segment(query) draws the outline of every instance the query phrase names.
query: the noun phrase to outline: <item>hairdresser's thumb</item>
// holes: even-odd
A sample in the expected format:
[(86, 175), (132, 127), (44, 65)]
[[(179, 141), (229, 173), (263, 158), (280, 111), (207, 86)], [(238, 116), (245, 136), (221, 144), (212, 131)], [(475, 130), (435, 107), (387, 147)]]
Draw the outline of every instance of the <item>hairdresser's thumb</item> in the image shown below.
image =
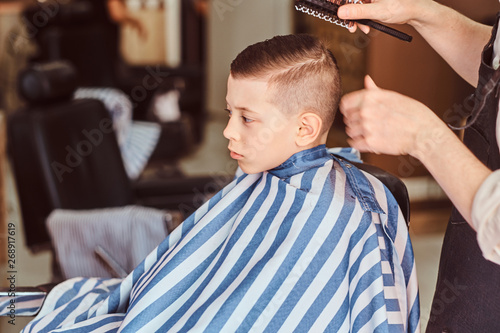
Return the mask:
[(372, 78), (368, 75), (366, 75), (364, 79), (365, 88), (368, 90), (376, 90), (380, 89), (375, 83)]
[(365, 18), (364, 16), (363, 9), (360, 4), (347, 4), (339, 7), (337, 14), (341, 19), (356, 19)]

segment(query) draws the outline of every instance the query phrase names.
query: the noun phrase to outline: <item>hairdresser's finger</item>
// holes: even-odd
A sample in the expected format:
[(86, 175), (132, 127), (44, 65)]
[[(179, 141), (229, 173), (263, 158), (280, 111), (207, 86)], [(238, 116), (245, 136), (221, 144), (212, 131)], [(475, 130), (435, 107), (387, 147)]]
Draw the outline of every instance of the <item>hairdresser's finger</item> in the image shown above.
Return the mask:
[(353, 112), (347, 115), (344, 115), (343, 120), (345, 125), (352, 128), (352, 127), (357, 126), (361, 123), (361, 121), (360, 112)]
[(360, 124), (355, 124), (357, 125), (350, 126), (346, 126), (345, 129), (346, 134), (352, 139), (362, 138), (364, 136), (365, 132), (363, 128)]
[(341, 19), (348, 19), (352, 20), (361, 19), (374, 19), (384, 21), (384, 19), (387, 19), (387, 11), (380, 5), (376, 3), (368, 3), (366, 4), (347, 4), (339, 7), (337, 14)]
[(359, 26), (359, 28), (363, 33), (368, 34), (370, 31), (370, 27), (368, 26), (357, 23), (354, 23), (353, 25), (348, 28), (348, 30), (352, 33), (356, 32), (358, 28)]
[(366, 141), (363, 137), (358, 137), (360, 138), (352, 139), (347, 139), (347, 143), (352, 147), (356, 149), (361, 152), (373, 152), (372, 148), (371, 150), (370, 148)]
[(356, 24), (354, 24), (348, 28), (349, 32), (353, 33), (357, 31), (357, 29), (358, 25)]
[(364, 84), (366, 89), (371, 90), (378, 90), (380, 89), (375, 83), (373, 79), (368, 75), (366, 75), (364, 79)]
[(362, 33), (369, 34), (370, 30), (370, 27), (366, 25), (361, 24), (357, 24), (360, 30), (364, 32)]
[(363, 136), (355, 138), (347, 139), (347, 143), (352, 147), (356, 149), (361, 152), (366, 152), (378, 154), (382, 153), (382, 151), (379, 151), (374, 145), (370, 144), (370, 140)]
[(350, 116), (354, 113), (359, 112), (360, 107), (365, 97), (366, 92), (363, 90), (359, 90), (347, 94), (343, 96), (340, 102), (339, 109), (340, 107), (340, 112), (345, 116)]

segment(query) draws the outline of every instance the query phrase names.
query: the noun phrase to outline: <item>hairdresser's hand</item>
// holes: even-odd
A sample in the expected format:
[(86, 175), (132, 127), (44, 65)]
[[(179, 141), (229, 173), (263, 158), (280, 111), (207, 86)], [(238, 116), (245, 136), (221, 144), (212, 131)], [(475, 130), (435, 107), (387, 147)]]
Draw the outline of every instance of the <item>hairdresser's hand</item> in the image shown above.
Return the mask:
[(343, 97), (340, 104), (340, 110), (344, 116), (346, 127), (346, 132), (351, 139), (347, 141), (351, 146), (361, 151), (394, 155), (404, 155), (408, 154), (420, 159), (428, 152), (432, 144), (440, 144), (443, 135), (453, 134), (443, 122), (428, 108), (420, 102), (395, 92), (378, 88), (370, 77), (365, 76), (365, 89), (348, 94)]
[[(340, 7), (338, 11), (338, 16), (342, 19), (349, 19), (353, 20), (358, 19), (369, 19), (378, 21), (384, 23), (390, 23), (399, 24), (412, 23), (412, 21), (417, 19), (432, 7), (432, 0), (372, 0), (362, 4), (347, 4)], [(360, 29), (366, 33), (370, 30), (368, 26), (359, 25)], [(355, 31), (358, 25), (356, 24), (352, 28), (348, 29), (352, 32)]]

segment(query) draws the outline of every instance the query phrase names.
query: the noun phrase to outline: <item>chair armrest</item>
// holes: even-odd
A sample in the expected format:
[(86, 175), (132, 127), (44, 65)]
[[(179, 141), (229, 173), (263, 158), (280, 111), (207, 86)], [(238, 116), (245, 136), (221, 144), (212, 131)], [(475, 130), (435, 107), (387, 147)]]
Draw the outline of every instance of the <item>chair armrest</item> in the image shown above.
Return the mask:
[(193, 212), (206, 201), (230, 182), (231, 179), (222, 178), (207, 176), (193, 177), (165, 178), (142, 179), (133, 183), (133, 187), (137, 203), (143, 206), (176, 211), (180, 211), (185, 218)]
[(156, 146), (149, 159), (149, 163), (157, 161), (173, 161), (181, 157), (186, 155), (192, 151), (194, 147), (194, 139), (192, 136), (192, 125), (188, 117), (184, 116), (181, 120), (169, 122), (157, 122), (161, 127), (160, 137), (158, 139)]
[(40, 310), (45, 300), (48, 293), (56, 284), (46, 284), (35, 287), (18, 287), (10, 288), (6, 287), (0, 288), (0, 316), (5, 316), (13, 318), (13, 319), (18, 316), (35, 316)]

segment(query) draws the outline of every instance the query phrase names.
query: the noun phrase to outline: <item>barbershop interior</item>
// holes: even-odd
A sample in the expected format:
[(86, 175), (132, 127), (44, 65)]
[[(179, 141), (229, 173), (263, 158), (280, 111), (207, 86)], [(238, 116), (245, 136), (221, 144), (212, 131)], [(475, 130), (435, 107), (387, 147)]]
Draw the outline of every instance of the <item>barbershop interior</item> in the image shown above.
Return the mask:
[[(222, 134), (228, 120), (225, 100), (230, 63), (248, 45), (279, 35), (305, 33), (320, 37), (336, 57), (341, 77), (343, 95), (364, 88), (364, 76), (369, 74), (379, 86), (414, 98), (457, 126), (463, 123), (460, 113), (474, 89), (456, 74), (412, 27), (398, 26), (399, 30), (414, 37), (410, 44), (374, 29), (367, 35), (360, 31), (351, 34), (347, 29), (296, 10), (291, 0), (0, 0), (0, 287), (15, 288), (42, 286), (77, 276), (79, 262), (96, 261), (104, 277), (124, 277), (153, 249), (188, 216), (233, 180), (238, 165), (228, 152), (228, 141)], [(377, 167), (400, 179), (407, 189), (396, 195), (407, 201), (409, 233), (413, 247), (419, 287), (421, 330), (425, 330), (431, 311), (443, 239), (452, 207), (450, 200), (422, 163), (412, 157), (361, 153), (363, 163)], [(500, 5), (492, 1), (439, 0), (476, 21), (491, 24)], [(349, 147), (343, 117), (338, 111), (327, 139), (327, 147)], [(8, 316), (0, 317), (0, 333), (18, 332), (34, 317), (15, 315), (15, 326)], [(142, 239), (131, 249), (122, 249), (114, 237), (130, 241), (134, 236)], [(126, 267), (116, 260), (117, 252), (130, 251)], [(117, 228), (98, 220), (110, 218), (125, 223)], [(79, 221), (79, 226), (64, 227), (64, 219)], [(75, 246), (82, 248), (80, 253), (67, 250)], [(92, 242), (92, 248), (84, 247), (86, 241)]]

